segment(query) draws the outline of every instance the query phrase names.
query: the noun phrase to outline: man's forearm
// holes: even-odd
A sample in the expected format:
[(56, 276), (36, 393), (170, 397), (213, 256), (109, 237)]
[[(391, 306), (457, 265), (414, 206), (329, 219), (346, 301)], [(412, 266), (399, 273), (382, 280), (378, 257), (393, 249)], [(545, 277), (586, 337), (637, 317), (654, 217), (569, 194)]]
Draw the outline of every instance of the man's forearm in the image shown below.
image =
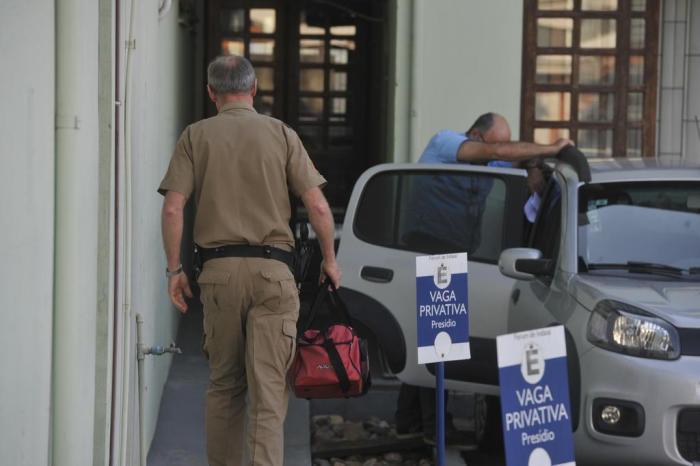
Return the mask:
[(333, 217), (329, 207), (322, 209), (309, 209), (309, 220), (317, 236), (323, 259), (327, 261), (330, 260), (335, 260), (334, 239), (334, 230), (335, 230)]
[(499, 160), (503, 160), (518, 161), (530, 159), (539, 156), (555, 156), (559, 149), (553, 145), (544, 145), (527, 142), (512, 142), (510, 143), (502, 143), (494, 144), (495, 148), (494, 159)]
[(163, 210), (162, 215), (162, 232), (164, 248), (166, 256), (168, 270), (175, 270), (180, 264), (180, 252), (184, 221), (184, 215), (182, 210), (178, 209), (168, 209), (166, 205)]
[(487, 162), (495, 160), (517, 162), (530, 159), (541, 156), (554, 156), (566, 145), (571, 142), (567, 140), (561, 139), (553, 144), (545, 145), (527, 142), (498, 142), (490, 143), (474, 141), (465, 141), (458, 150), (457, 157), (457, 161), (469, 163)]
[(322, 192), (319, 188), (312, 188), (302, 195), (302, 200), (308, 212), (309, 220), (317, 236), (324, 261), (335, 261), (334, 238), (334, 220), (329, 205)]

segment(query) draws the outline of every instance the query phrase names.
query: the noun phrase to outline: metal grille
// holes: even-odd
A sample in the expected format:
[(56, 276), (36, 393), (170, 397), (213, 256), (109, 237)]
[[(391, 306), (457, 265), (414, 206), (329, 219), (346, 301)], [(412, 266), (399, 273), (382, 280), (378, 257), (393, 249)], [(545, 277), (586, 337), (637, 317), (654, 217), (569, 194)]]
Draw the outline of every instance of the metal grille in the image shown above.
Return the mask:
[(681, 354), (687, 356), (700, 356), (700, 328), (679, 328), (678, 330), (681, 343)]
[(677, 444), (680, 454), (689, 462), (700, 461), (700, 408), (697, 409), (688, 409), (681, 411), (678, 421), (677, 438)]

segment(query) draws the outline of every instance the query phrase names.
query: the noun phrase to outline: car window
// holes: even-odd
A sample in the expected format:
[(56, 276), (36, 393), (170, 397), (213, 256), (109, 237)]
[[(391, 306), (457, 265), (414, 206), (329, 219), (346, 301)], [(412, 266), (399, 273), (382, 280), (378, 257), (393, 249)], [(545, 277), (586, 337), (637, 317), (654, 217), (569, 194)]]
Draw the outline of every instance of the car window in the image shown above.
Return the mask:
[(507, 182), (493, 174), (405, 171), (384, 173), (374, 177), (367, 183), (356, 213), (354, 227), (356, 236), (364, 241), (381, 246), (427, 254), (437, 254), (467, 251), (471, 260), (495, 262), (504, 246), (504, 219), (507, 211), (506, 206)]
[(546, 189), (544, 195), (530, 239), (530, 247), (540, 250), (543, 258), (548, 259), (557, 260), (560, 241), (561, 217), (561, 189), (555, 178), (551, 176)]
[(628, 262), (647, 262), (686, 269), (700, 267), (700, 182), (645, 181), (589, 184), (579, 188), (578, 243), (578, 255), (585, 265), (614, 264), (624, 264)]

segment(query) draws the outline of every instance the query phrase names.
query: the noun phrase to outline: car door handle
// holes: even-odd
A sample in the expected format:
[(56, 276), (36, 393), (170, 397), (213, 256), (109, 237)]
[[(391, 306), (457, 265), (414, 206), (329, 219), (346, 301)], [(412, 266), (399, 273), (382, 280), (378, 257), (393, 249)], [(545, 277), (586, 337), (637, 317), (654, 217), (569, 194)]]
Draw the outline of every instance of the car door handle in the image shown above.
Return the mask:
[(392, 281), (394, 272), (393, 270), (379, 267), (365, 266), (361, 269), (361, 277), (366, 280), (371, 282), (380, 283), (387, 283)]

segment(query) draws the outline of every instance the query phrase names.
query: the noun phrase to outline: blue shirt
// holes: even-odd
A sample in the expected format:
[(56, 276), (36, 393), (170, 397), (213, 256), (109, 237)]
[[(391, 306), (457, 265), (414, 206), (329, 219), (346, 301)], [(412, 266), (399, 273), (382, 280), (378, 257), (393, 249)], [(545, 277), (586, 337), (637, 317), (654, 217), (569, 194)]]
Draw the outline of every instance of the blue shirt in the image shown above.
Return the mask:
[[(412, 230), (419, 232), (421, 236), (434, 238), (435, 242), (443, 244), (447, 252), (464, 252), (473, 253), (479, 246), (481, 234), (481, 221), (487, 199), (494, 181), (486, 177), (464, 174), (452, 175), (423, 175), (416, 187), (417, 194), (413, 200), (411, 220), (413, 224)], [(457, 154), (462, 144), (469, 141), (469, 137), (462, 133), (448, 130), (441, 130), (432, 137), (417, 163), (445, 163), (449, 164), (466, 163), (458, 161)], [(498, 167), (512, 167), (512, 162), (492, 161), (486, 165)]]
[[(466, 163), (458, 161), (457, 156), (459, 149), (463, 143), (470, 140), (468, 136), (464, 134), (449, 130), (441, 130), (432, 137), (419, 159), (417, 163)], [(488, 162), (486, 166), (511, 168), (513, 163), (501, 160)]]

